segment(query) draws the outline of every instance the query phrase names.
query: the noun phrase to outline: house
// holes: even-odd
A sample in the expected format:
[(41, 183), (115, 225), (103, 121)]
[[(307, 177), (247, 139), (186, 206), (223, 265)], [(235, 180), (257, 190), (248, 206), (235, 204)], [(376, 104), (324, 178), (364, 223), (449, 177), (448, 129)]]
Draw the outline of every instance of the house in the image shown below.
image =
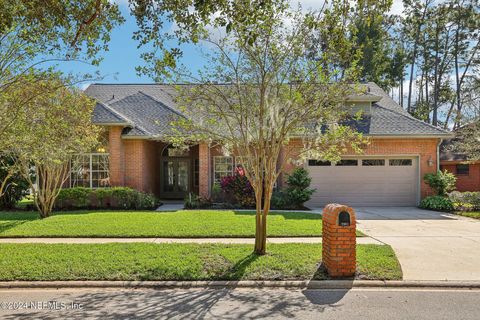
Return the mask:
[[(235, 157), (223, 155), (218, 148), (212, 148), (205, 144), (196, 145), (186, 151), (173, 148), (161, 139), (170, 128), (171, 120), (179, 116), (174, 100), (175, 92), (174, 86), (161, 84), (91, 84), (84, 92), (97, 100), (92, 122), (108, 129), (105, 146), (98, 153), (80, 156), (75, 165), (79, 170), (72, 170), (71, 185), (82, 185), (99, 188), (106, 181), (113, 186), (129, 186), (136, 189), (156, 194), (159, 198), (182, 199), (189, 191), (205, 196), (210, 196), (213, 184), (223, 176), (232, 174), (241, 154)], [(349, 97), (347, 103), (362, 108), (365, 114), (364, 121), (356, 128), (371, 138), (371, 142), (365, 149), (363, 155), (346, 154), (340, 162), (334, 164), (316, 159), (310, 159), (303, 164), (312, 177), (312, 187), (317, 189), (308, 205), (321, 206), (330, 202), (339, 202), (357, 206), (413, 206), (432, 192), (422, 179), (424, 174), (438, 170), (438, 151), (442, 139), (450, 137), (448, 132), (413, 118), (374, 83), (367, 83), (365, 93)], [(293, 140), (290, 145), (301, 149), (301, 142)], [(278, 180), (278, 185), (282, 187), (285, 175)], [(286, 171), (293, 170), (294, 166), (290, 165)]]
[(452, 173), (457, 177), (456, 186), (456, 190), (461, 191), (480, 191), (480, 161), (468, 161), (468, 156), (455, 150), (455, 144), (461, 140), (461, 134), (462, 128), (457, 130), (457, 137), (450, 139), (443, 140), (440, 150), (440, 162), (441, 170), (446, 170)]

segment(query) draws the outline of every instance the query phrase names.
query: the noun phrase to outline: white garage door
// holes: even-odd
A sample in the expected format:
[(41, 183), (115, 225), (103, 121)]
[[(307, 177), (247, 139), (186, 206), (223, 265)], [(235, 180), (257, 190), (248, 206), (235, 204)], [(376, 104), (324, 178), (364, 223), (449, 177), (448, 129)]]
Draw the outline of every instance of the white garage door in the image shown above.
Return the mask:
[(417, 158), (411, 158), (407, 157), (401, 158), (369, 157), (370, 158), (344, 159), (333, 166), (328, 162), (313, 160), (308, 160), (307, 165), (312, 181), (311, 186), (317, 190), (306, 205), (312, 207), (321, 207), (329, 203), (339, 203), (351, 206), (417, 206), (418, 184), (419, 180), (417, 167), (418, 163)]

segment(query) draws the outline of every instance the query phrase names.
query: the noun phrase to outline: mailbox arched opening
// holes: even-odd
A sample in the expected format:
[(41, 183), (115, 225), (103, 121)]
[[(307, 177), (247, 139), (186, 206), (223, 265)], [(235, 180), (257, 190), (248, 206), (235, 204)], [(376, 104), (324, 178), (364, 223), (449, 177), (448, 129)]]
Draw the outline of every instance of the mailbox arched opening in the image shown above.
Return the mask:
[(338, 225), (341, 226), (350, 226), (351, 222), (350, 215), (348, 212), (344, 211), (343, 211), (339, 213), (338, 220)]

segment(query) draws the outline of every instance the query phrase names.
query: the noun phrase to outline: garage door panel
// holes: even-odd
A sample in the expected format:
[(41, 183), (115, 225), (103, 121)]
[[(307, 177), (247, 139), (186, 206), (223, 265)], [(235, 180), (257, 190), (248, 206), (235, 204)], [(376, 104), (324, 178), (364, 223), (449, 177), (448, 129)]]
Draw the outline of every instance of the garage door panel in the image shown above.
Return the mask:
[[(412, 160), (412, 166), (309, 166), (308, 169), (312, 180), (311, 187), (317, 189), (311, 198), (313, 199), (306, 204), (312, 206), (322, 206), (328, 203), (337, 202), (355, 206), (409, 206), (416, 205), (417, 201), (418, 177), (417, 166), (417, 162), (415, 158), (407, 158)], [(388, 158), (384, 158), (386, 163), (388, 163)]]

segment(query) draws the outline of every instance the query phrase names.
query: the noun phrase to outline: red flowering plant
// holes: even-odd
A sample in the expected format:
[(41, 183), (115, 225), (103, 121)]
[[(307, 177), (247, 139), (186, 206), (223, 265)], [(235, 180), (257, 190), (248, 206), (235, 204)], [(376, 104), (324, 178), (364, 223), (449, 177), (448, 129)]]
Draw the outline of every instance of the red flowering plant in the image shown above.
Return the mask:
[(235, 169), (234, 175), (230, 176), (226, 176), (221, 179), (220, 184), (223, 191), (227, 194), (232, 196), (235, 202), (245, 208), (250, 208), (255, 207), (255, 194), (253, 188), (250, 183), (248, 179), (245, 175), (244, 169), (240, 166)]

